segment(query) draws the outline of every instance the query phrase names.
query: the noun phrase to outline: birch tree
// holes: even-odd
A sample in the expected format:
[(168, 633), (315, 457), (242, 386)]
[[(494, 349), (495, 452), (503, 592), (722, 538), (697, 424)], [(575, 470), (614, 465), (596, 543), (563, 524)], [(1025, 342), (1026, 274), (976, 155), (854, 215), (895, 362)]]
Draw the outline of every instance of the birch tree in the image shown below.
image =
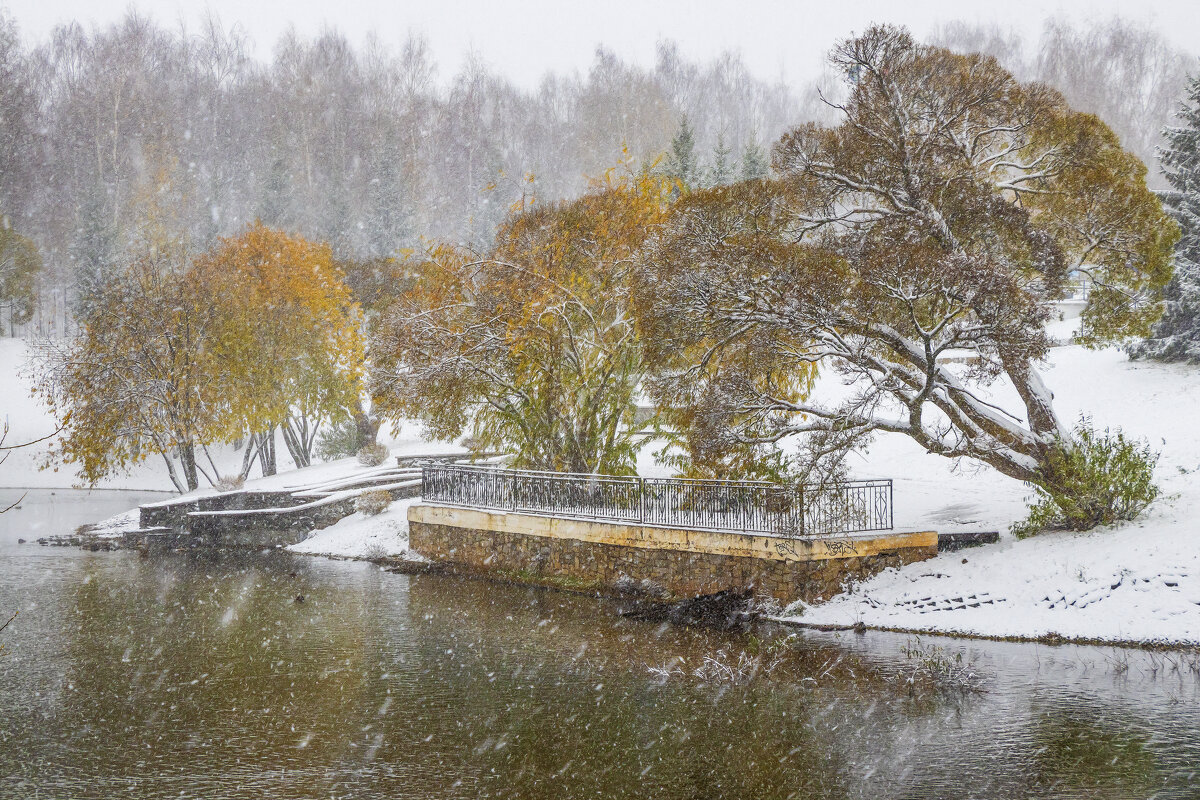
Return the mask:
[(206, 445), (232, 438), (237, 433), (223, 412), (225, 397), (216, 379), (219, 370), (207, 343), (219, 337), (214, 330), (218, 315), (209, 295), (186, 279), (176, 256), (161, 249), (154, 254), (141, 256), (98, 287), (94, 309), (73, 339), (45, 339), (35, 344), (38, 368), (36, 390), (63, 429), (63, 436), (53, 446), (48, 464), (76, 465), (83, 483), (90, 485), (155, 455), (162, 457), (173, 485), (181, 492), (196, 489), (202, 474), (212, 483), (218, 478), (215, 465), (202, 463)]
[[(1075, 435), (1059, 418), (1037, 367), (1052, 343), (1042, 328), (1071, 271), (1088, 274), (1094, 288), (1083, 316), (1084, 338), (1094, 345), (1145, 332), (1159, 314), (1161, 289), (1171, 276), (1170, 252), (1179, 232), (1145, 184), (1146, 169), (1096, 117), (1072, 111), (1057, 93), (1042, 84), (1020, 84), (992, 58), (919, 45), (902, 28), (876, 27), (834, 49), (831, 60), (848, 82), (848, 101), (835, 106), (843, 121), (832, 129), (809, 124), (787, 133), (774, 147), (773, 166), (780, 179), (694, 193), (681, 201), (670, 225), (648, 246), (636, 293), (648, 362), (656, 366), (652, 387), (662, 406), (703, 418), (733, 443), (762, 444), (802, 435), (814, 448), (813, 457), (836, 457), (878, 432), (908, 435), (932, 454), (977, 459), (1014, 478), (1053, 490), (1073, 484), (1057, 467), (1078, 447)], [(815, 368), (843, 377), (843, 397), (816, 397), (770, 377)], [(758, 355), (724, 376), (709, 367), (752, 344)], [(990, 396), (989, 383), (1009, 383), (1018, 402), (1008, 408)], [(970, 356), (971, 365), (959, 369), (944, 358), (955, 352)]]

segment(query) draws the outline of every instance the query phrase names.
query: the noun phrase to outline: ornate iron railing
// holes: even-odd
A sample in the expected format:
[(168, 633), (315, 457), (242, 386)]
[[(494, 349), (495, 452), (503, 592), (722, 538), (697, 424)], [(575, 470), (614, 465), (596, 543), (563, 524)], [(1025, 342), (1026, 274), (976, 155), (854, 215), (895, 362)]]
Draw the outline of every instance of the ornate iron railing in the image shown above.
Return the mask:
[(429, 501), (445, 504), (607, 521), (622, 521), (690, 529), (755, 532), (790, 537), (813, 537), (886, 530), (893, 528), (893, 489), (891, 480), (850, 481), (822, 485), (792, 486), (764, 482), (649, 478), (529, 471), (462, 465), (439, 464), (423, 466), (423, 498)]

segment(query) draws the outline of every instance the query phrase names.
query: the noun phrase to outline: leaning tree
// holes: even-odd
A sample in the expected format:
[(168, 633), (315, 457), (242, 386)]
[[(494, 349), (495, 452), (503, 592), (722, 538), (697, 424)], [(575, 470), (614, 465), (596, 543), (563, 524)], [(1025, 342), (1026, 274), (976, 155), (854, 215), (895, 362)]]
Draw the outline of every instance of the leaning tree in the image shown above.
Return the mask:
[[(1161, 290), (1171, 276), (1171, 250), (1179, 232), (1145, 184), (1146, 169), (1098, 118), (1071, 110), (1058, 93), (1043, 84), (1020, 84), (992, 58), (917, 44), (903, 28), (875, 27), (835, 48), (831, 59), (849, 84), (839, 126), (804, 125), (787, 133), (773, 148), (775, 178), (689, 194), (681, 200), (670, 223), (647, 247), (636, 293), (647, 362), (655, 367), (650, 386), (661, 407), (689, 425), (700, 426), (717, 449), (760, 446), (803, 434), (816, 457), (841, 455), (878, 431), (906, 434), (932, 454), (979, 459), (1010, 476), (1061, 494), (1076, 491), (1080, 438), (1059, 420), (1037, 367), (1052, 343), (1043, 328), (1072, 273), (1086, 276), (1091, 286), (1081, 337), (1094, 345), (1145, 332), (1159, 315)], [(813, 370), (841, 373), (844, 386), (832, 397), (806, 391)], [(1005, 382), (1015, 391), (1007, 408), (994, 384)]]

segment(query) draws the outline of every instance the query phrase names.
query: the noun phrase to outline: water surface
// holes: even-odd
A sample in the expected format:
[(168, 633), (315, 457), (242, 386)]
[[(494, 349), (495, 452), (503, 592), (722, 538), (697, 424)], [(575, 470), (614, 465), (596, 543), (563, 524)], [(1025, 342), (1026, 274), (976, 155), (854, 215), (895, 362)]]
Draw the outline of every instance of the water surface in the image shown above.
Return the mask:
[(0, 636), (9, 649), (0, 662), (0, 796), (18, 798), (616, 797), (713, 798), (1127, 798), (1200, 796), (1200, 678), (1188, 657), (1112, 649), (926, 639), (979, 674), (980, 694), (904, 680), (918, 666), (912, 637), (883, 634), (788, 634), (765, 629), (742, 635), (622, 619), (610, 600), (440, 577), (391, 575), (373, 566), (272, 553), (236, 558), (95, 553), (15, 543), (110, 515), (138, 501), (131, 495), (31, 492), (20, 510), (0, 517), (0, 612), (20, 608), (18, 620)]

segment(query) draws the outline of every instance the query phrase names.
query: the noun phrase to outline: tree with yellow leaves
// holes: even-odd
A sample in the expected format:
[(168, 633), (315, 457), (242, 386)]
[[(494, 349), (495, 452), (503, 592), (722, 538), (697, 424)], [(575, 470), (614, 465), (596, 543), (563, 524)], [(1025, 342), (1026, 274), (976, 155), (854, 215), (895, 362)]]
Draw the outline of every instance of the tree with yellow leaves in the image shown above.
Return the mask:
[(255, 224), (191, 263), (181, 248), (162, 238), (126, 264), (96, 296), (93, 308), (74, 339), (40, 343), (36, 389), (65, 429), (50, 458), (53, 462), (78, 465), (83, 481), (88, 485), (157, 453), (164, 459), (171, 480), (180, 491), (196, 489), (201, 475), (214, 484), (221, 476), (207, 449), (212, 444), (250, 437), (243, 475), (258, 454), (266, 472), (273, 471), (273, 432), (282, 425), (289, 447), (310, 448), (319, 420), (359, 392), (362, 351), (357, 311), (326, 247)]
[(613, 169), (583, 197), (568, 203), (517, 208), (499, 231), (494, 248), (482, 255), (448, 244), (430, 248), (417, 268), (417, 283), (382, 315), (371, 336), (372, 392), (380, 412), (389, 418), (415, 417), (424, 421), (431, 436), (455, 437), (467, 430), (481, 447), (514, 452), (519, 466), (560, 471), (622, 473), (633, 471), (640, 425), (635, 424), (636, 394), (644, 371), (641, 346), (632, 320), (630, 277), (634, 254), (667, 210), (673, 183), (648, 172), (619, 174)]
[(51, 452), (51, 462), (77, 465), (83, 482), (90, 485), (155, 453), (163, 458), (173, 484), (181, 491), (198, 488), (198, 474), (208, 474), (196, 457), (205, 445), (231, 438), (236, 432), (223, 408), (225, 400), (218, 378), (220, 371), (207, 344), (219, 337), (215, 295), (200, 292), (169, 251), (161, 249), (133, 260), (98, 289), (92, 309), (74, 339), (48, 340), (35, 344), (39, 376), (35, 388), (64, 430)]
[[(830, 59), (847, 80), (847, 96), (836, 128), (807, 124), (786, 133), (773, 150), (774, 179), (690, 194), (642, 255), (637, 286), (639, 316), (655, 374), (650, 384), (662, 404), (682, 408), (711, 429), (709, 441), (732, 446), (770, 445), (794, 437), (816, 446), (812, 456), (838, 458), (878, 433), (905, 434), (931, 454), (980, 460), (1006, 475), (1037, 486), (1053, 509), (1035, 522), (1082, 529), (1137, 513), (1154, 497), (1151, 455), (1124, 439), (1062, 424), (1037, 368), (1053, 343), (1044, 328), (1072, 273), (1087, 275), (1092, 290), (1082, 318), (1084, 342), (1097, 345), (1145, 333), (1161, 311), (1161, 292), (1171, 275), (1171, 252), (1179, 232), (1145, 182), (1146, 168), (1097, 117), (1072, 110), (1058, 93), (1043, 84), (1019, 82), (993, 59), (922, 45), (901, 28), (878, 26), (837, 46)], [(816, 368), (840, 375), (844, 388), (818, 397), (774, 377), (781, 371), (801, 376)], [(999, 402), (990, 383), (1010, 389), (1016, 402)], [(965, 369), (950, 363), (950, 355), (970, 357)], [(710, 368), (716, 363), (736, 366), (720, 376)]]
[(256, 223), (237, 236), (220, 241), (215, 248), (194, 261), (191, 279), (220, 293), (221, 335), (212, 347), (224, 371), (221, 383), (229, 389), (227, 411), (250, 440), (242, 473), (256, 455), (266, 475), (276, 472), (275, 432), (278, 428), (296, 465), (310, 465), (314, 440), (322, 424), (358, 402), (364, 356), (360, 328), (361, 314), (328, 245), (314, 243)]
[(0, 214), (0, 306), (5, 306), (11, 335), (15, 335), (16, 325), (26, 323), (32, 315), (36, 299), (36, 279), (43, 266), (41, 258), (33, 242), (13, 230), (8, 216)]

